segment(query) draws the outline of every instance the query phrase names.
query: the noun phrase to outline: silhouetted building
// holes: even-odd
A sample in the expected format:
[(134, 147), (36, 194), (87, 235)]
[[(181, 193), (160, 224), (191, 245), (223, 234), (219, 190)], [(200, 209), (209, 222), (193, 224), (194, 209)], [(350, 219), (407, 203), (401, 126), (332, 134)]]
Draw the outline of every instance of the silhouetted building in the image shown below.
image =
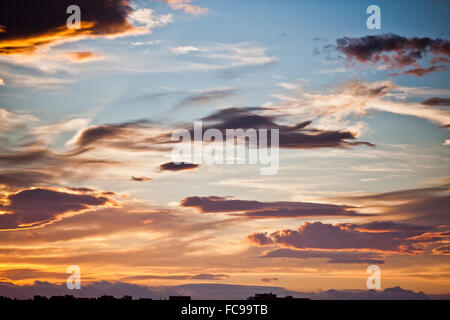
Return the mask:
[(251, 297), (247, 298), (247, 300), (311, 300), (308, 298), (294, 298), (293, 296), (277, 297), (277, 295), (270, 292), (271, 293), (266, 293), (258, 294), (258, 293)]
[(34, 301), (39, 301), (37, 302), (46, 301), (49, 299), (45, 296), (35, 295), (33, 298)]
[(74, 301), (77, 299), (72, 295), (66, 295), (64, 296), (52, 296), (50, 297), (50, 301), (55, 302), (61, 302)]
[(142, 301), (152, 301), (152, 299), (150, 298), (140, 298), (137, 300)]
[(169, 300), (178, 301), (187, 301), (191, 300), (191, 297), (189, 296), (169, 296)]
[(104, 294), (106, 295), (104, 295), (98, 298), (100, 299), (97, 300), (104, 301), (110, 301), (115, 300), (117, 299), (113, 296), (111, 296)]

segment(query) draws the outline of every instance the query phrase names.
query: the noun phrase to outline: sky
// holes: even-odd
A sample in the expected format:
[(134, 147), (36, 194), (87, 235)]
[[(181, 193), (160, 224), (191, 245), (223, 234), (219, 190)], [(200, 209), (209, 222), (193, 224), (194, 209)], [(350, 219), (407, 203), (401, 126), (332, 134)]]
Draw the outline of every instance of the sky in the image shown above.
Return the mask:
[[(152, 286), (178, 286), (204, 283), (246, 286), (274, 286), (300, 292), (320, 292), (324, 290), (366, 289), (368, 265), (380, 266), (382, 289), (394, 287), (430, 294), (450, 294), (449, 145), (450, 104), (449, 67), (450, 62), (449, 21), (450, 5), (449, 1), (311, 1), (124, 0), (118, 1), (20, 1), (3, 1), (0, 5), (0, 281), (19, 286), (45, 281), (58, 285), (66, 283), (68, 265), (80, 266), (82, 285), (103, 281)], [(201, 120), (206, 128), (233, 129), (279, 129), (279, 169), (274, 175), (261, 175), (259, 164), (239, 164), (173, 163), (171, 135), (177, 129), (193, 130), (194, 122)], [(368, 29), (366, 8), (375, 3), (381, 10), (381, 29)], [(73, 3), (80, 7), (81, 21), (79, 29), (68, 28), (66, 8)]]

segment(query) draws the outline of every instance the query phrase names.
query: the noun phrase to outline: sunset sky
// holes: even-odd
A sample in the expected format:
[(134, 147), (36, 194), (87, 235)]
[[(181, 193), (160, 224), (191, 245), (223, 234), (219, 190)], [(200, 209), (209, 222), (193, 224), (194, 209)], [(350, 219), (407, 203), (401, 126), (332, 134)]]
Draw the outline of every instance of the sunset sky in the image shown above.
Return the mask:
[[(22, 285), (42, 281), (64, 284), (68, 265), (79, 265), (83, 284), (105, 280), (153, 286), (204, 283), (275, 286), (304, 292), (334, 289), (366, 289), (367, 266), (380, 266), (382, 288), (396, 287), (433, 294), (450, 294), (450, 166), (449, 162), (450, 90), (450, 1), (396, 1), (154, 0), (103, 0), (19, 1), (7, 0), (0, 3), (0, 281)], [(280, 168), (276, 175), (260, 175), (260, 164), (172, 165), (170, 135), (175, 129), (191, 128), (196, 120), (215, 128), (280, 128)], [(381, 9), (381, 30), (368, 30), (366, 7), (376, 3)], [(81, 29), (68, 29), (66, 8), (73, 3), (81, 8)]]

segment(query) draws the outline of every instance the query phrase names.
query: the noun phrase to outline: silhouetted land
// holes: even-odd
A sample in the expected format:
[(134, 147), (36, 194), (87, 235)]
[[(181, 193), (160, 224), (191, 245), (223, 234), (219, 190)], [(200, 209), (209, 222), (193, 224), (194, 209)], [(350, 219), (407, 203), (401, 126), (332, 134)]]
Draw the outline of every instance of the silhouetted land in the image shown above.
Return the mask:
[[(443, 315), (447, 313), (450, 301), (427, 300), (423, 301), (407, 301), (403, 300), (391, 301), (384, 300), (380, 301), (361, 300), (357, 301), (320, 300), (298, 299), (290, 296), (280, 297), (271, 293), (261, 293), (244, 300), (191, 300), (189, 296), (173, 296), (166, 300), (154, 300), (147, 298), (134, 298), (128, 295), (118, 298), (108, 295), (90, 298), (78, 298), (70, 295), (49, 297), (35, 296), (31, 299), (22, 300), (0, 297), (0, 310), (4, 313), (8, 309), (18, 316), (30, 313), (60, 316), (68, 312), (74, 315), (87, 314), (91, 318), (97, 315), (103, 319), (108, 315), (116, 316), (124, 312), (127, 316), (134, 315), (148, 319), (164, 319), (171, 320), (196, 319), (226, 319), (230, 320), (239, 319), (305, 319), (309, 314), (321, 318), (325, 317), (334, 318), (338, 315), (346, 318), (358, 318), (365, 317), (368, 312), (377, 314), (379, 312), (388, 314), (390, 318), (397, 318), (401, 319), (415, 315), (420, 312), (427, 312), (431, 317), (434, 313)], [(214, 316), (194, 314), (182, 314), (183, 309), (196, 310), (200, 308), (215, 308)], [(232, 306), (236, 306), (233, 311), (246, 310), (261, 310), (261, 306), (266, 306), (268, 314), (233, 314), (229, 311)]]

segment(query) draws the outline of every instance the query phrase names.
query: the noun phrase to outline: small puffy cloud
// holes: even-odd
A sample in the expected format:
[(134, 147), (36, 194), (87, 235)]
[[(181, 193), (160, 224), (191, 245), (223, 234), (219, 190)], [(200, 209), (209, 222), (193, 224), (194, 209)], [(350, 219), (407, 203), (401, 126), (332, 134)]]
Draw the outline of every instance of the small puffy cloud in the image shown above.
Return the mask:
[(170, 14), (160, 15), (156, 15), (152, 9), (145, 8), (141, 9), (134, 10), (130, 15), (130, 20), (140, 26), (144, 26), (150, 33), (154, 28), (163, 27), (169, 23), (173, 22), (172, 15)]
[(170, 162), (159, 165), (159, 170), (162, 171), (175, 171), (192, 170), (198, 168), (199, 166), (198, 164), (182, 162), (178, 163)]

